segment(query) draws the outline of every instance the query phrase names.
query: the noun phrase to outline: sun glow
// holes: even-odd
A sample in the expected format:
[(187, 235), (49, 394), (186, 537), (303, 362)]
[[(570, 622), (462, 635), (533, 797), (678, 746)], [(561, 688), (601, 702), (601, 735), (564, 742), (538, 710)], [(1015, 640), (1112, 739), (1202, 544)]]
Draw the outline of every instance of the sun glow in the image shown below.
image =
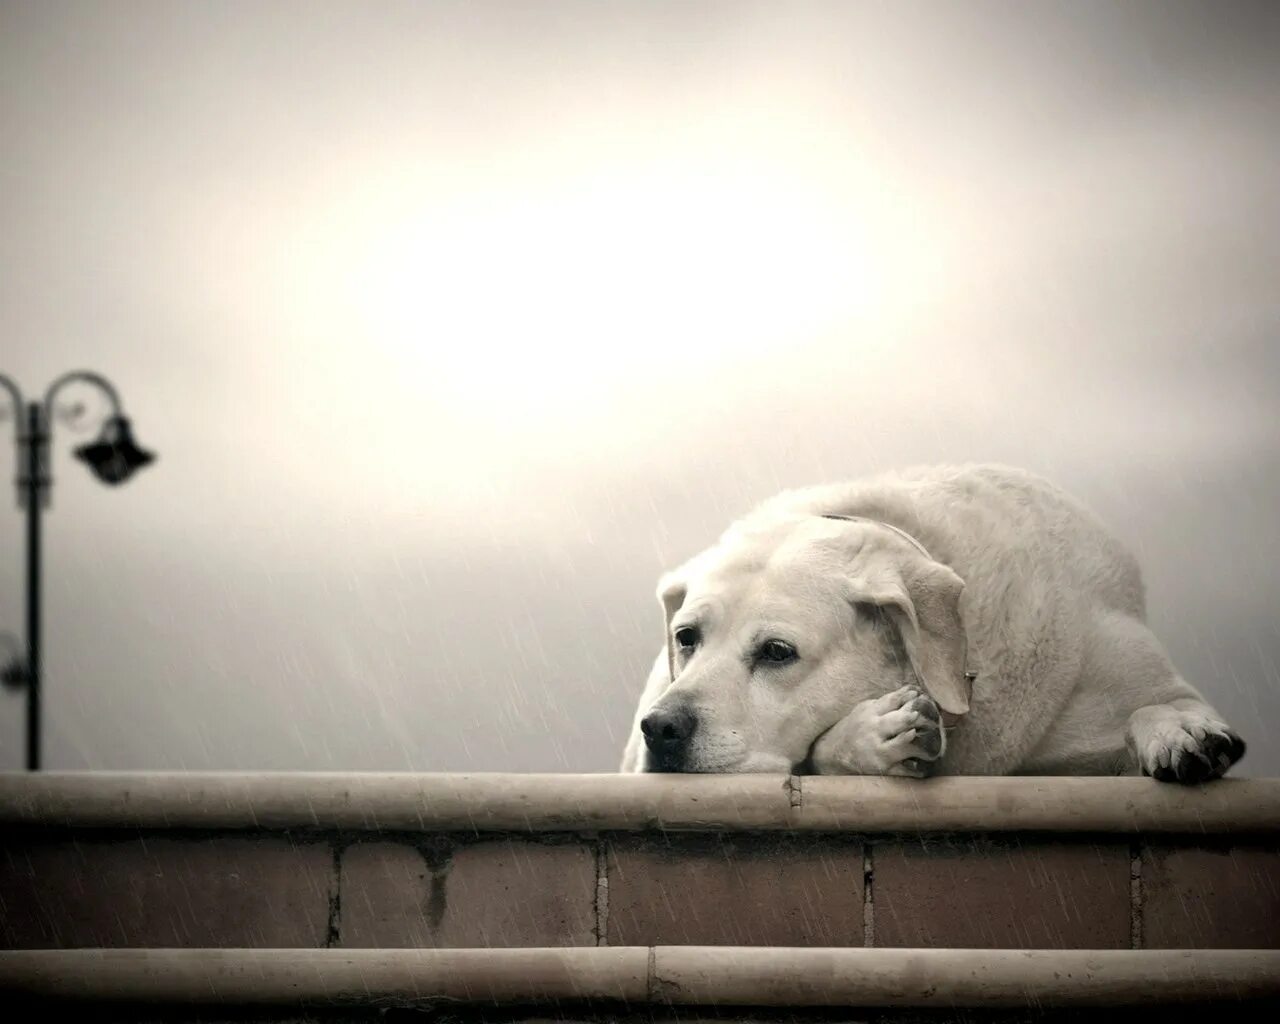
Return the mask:
[[(545, 159), (440, 162), (437, 166), (363, 168), (308, 226), (317, 243), (292, 271), (314, 301), (306, 302), (308, 348), (298, 355), (317, 381), (331, 374), (328, 353), (360, 345), (361, 361), (343, 389), (366, 432), (357, 470), (369, 487), (467, 530), (476, 510), (526, 501), (531, 488), (555, 491), (559, 481), (595, 481), (682, 449), (691, 431), (718, 429), (725, 405), (748, 402), (764, 423), (780, 408), (868, 378), (894, 358), (894, 334), (942, 257), (933, 226), (873, 173), (874, 160), (856, 165), (847, 153), (820, 154), (774, 137), (746, 152), (714, 152), (689, 142), (664, 159), (596, 161), (562, 147)], [(321, 409), (310, 427), (316, 439), (333, 431)], [(344, 503), (343, 484), (324, 484), (331, 503)], [(559, 504), (541, 500), (549, 515), (563, 515)]]
[(729, 374), (759, 353), (801, 345), (817, 332), (861, 316), (876, 300), (882, 286), (867, 222), (847, 200), (841, 204), (792, 177), (652, 169), (642, 174), (596, 176), (553, 191), (511, 193), (477, 192), (390, 213), (359, 247), (348, 283), (357, 315), (374, 346), (390, 348), (416, 370), (429, 372), (435, 401), (470, 407), (482, 405), (489, 417), (530, 419), (608, 410), (618, 394), (690, 374), (719, 370)]

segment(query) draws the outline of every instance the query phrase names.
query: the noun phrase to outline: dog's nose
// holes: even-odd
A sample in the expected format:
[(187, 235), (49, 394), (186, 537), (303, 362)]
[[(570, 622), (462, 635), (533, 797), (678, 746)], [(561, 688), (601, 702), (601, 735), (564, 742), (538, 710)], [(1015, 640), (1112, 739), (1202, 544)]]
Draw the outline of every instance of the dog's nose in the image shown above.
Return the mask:
[(683, 755), (691, 738), (697, 727), (697, 717), (688, 707), (678, 706), (672, 709), (654, 709), (641, 722), (641, 730), (650, 752), (662, 761), (678, 761)]

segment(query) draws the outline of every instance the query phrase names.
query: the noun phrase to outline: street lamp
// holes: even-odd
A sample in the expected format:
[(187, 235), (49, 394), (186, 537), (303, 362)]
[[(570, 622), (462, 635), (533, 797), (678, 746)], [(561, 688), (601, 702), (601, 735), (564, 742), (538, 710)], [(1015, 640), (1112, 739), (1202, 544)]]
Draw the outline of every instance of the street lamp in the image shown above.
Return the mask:
[[(16, 653), (0, 671), (0, 676), (6, 685), (27, 690), (27, 770), (36, 771), (40, 766), (40, 686), (42, 666), (40, 640), (41, 567), (40, 562), (40, 511), (48, 506), (52, 481), (49, 463), (49, 445), (56, 410), (53, 402), (61, 390), (72, 382), (92, 385), (104, 394), (111, 408), (96, 441), (76, 448), (74, 454), (104, 483), (115, 485), (125, 482), (135, 471), (154, 461), (155, 455), (136, 446), (114, 387), (103, 376), (87, 371), (74, 371), (57, 378), (47, 389), (43, 402), (26, 403), (13, 380), (0, 373), (0, 387), (7, 391), (12, 402), (18, 468), (17, 485), (19, 507), (26, 511), (27, 523), (26, 654)], [(84, 413), (84, 407), (78, 404), (61, 411), (64, 419), (78, 420)]]

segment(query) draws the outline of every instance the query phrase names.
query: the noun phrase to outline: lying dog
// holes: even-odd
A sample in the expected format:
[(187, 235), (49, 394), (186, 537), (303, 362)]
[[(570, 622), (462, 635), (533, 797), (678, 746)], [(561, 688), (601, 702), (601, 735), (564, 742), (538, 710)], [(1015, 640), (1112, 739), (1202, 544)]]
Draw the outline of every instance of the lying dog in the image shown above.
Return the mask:
[(1146, 774), (1162, 780), (1192, 783), (1220, 776), (1243, 756), (1246, 745), (1174, 667), (1145, 622), (1144, 584), (1137, 561), (1091, 512), (1052, 484), (1028, 472), (995, 464), (920, 468), (841, 485), (786, 491), (731, 527), (715, 545), (663, 577), (658, 587), (668, 634), (643, 692), (621, 766), (624, 771), (923, 775), (931, 774)]

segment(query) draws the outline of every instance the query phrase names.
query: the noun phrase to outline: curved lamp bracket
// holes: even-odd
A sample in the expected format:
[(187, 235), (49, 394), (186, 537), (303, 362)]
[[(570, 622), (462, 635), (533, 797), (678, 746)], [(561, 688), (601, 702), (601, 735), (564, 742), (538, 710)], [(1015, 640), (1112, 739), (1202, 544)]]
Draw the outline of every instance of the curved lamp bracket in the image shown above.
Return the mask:
[[(121, 418), (122, 408), (116, 388), (104, 377), (92, 371), (76, 370), (64, 374), (55, 380), (46, 391), (44, 406), (51, 427), (56, 412), (54, 402), (57, 395), (64, 387), (78, 382), (94, 386), (105, 395), (111, 407), (107, 420)], [(79, 424), (83, 422), (86, 410), (82, 404), (77, 403), (62, 412), (63, 420), (74, 429), (79, 429)]]
[(22, 413), (24, 406), (24, 400), (20, 390), (14, 381), (5, 375), (0, 374), (0, 385), (9, 395), (12, 406), (11, 416), (17, 430), (21, 433), (22, 425)]

